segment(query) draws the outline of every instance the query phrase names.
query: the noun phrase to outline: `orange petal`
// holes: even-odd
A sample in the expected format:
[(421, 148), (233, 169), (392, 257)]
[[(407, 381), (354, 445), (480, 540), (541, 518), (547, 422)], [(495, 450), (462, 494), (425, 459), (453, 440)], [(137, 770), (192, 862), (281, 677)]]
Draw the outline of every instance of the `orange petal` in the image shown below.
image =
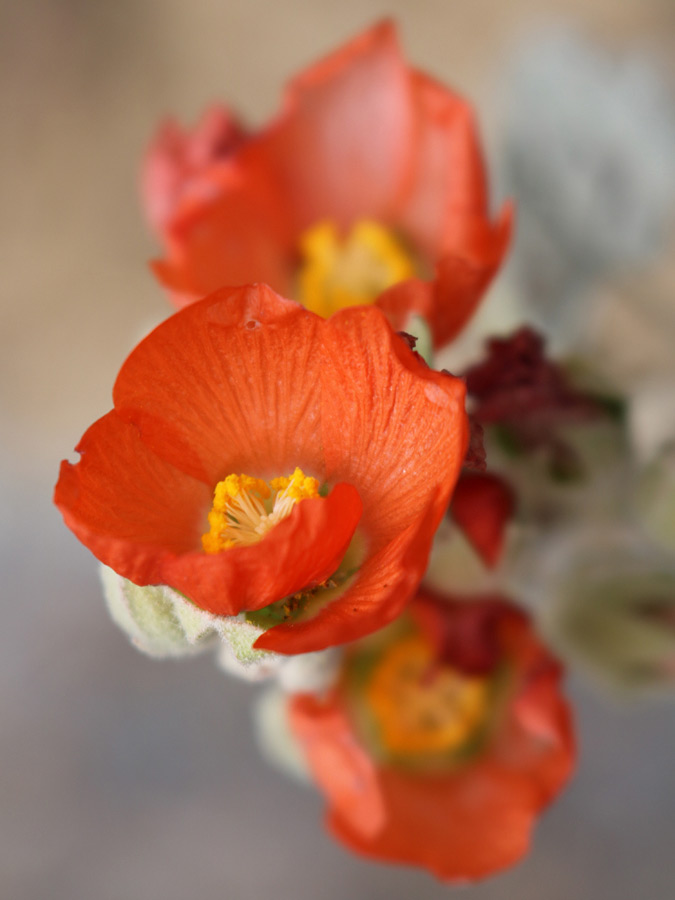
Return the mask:
[(392, 23), (384, 22), (370, 29), (302, 73), (287, 88), (285, 106), (277, 121), (254, 146), (248, 146), (242, 157), (244, 166), (256, 161), (257, 167), (273, 170), (288, 199), (288, 209), (296, 234), (318, 221), (327, 218), (345, 227), (360, 217), (389, 221), (408, 177), (411, 160), (413, 126), (410, 83)]
[(514, 211), (512, 203), (506, 203), (494, 225), (481, 217), (473, 218), (467, 217), (462, 221), (458, 221), (453, 240), (448, 242), (449, 249), (437, 264), (432, 313), (430, 321), (435, 347), (443, 346), (453, 339), (468, 322), (504, 258), (512, 233)]
[(122, 418), (137, 425), (146, 445), (167, 461), (213, 487), (229, 473), (244, 471), (266, 479), (299, 467), (324, 482), (318, 404), (320, 326), (323, 321), (293, 302), (282, 299), (264, 285), (235, 289), (225, 289), (167, 319), (133, 351), (122, 368), (114, 388), (114, 405)]
[(350, 485), (337, 484), (327, 497), (304, 500), (258, 543), (210, 555), (202, 553), (201, 542), (213, 491), (155, 455), (142, 440), (135, 425), (124, 423), (114, 410), (90, 427), (78, 447), (82, 460), (75, 466), (64, 461), (54, 499), (68, 525), (101, 561), (136, 584), (169, 584), (202, 608), (217, 614), (229, 615), (260, 608), (305, 588), (316, 586), (335, 572), (352, 538), (363, 509), (357, 490)]
[(427, 515), (423, 515), (421, 523), (415, 522), (376, 553), (367, 556), (355, 580), (346, 591), (324, 607), (311, 619), (276, 626), (261, 635), (254, 644), (255, 648), (290, 654), (311, 652), (352, 641), (377, 631), (398, 617), (413, 596), (426, 569), (434, 529), (434, 497), (429, 504)]
[(541, 807), (541, 798), (536, 776), (479, 765), (444, 777), (414, 777), (389, 769), (380, 770), (380, 783), (385, 805), (386, 827), (374, 837), (368, 838), (356, 831), (342, 809), (329, 811), (328, 825), (338, 839), (356, 852), (375, 859), (424, 867), (443, 880), (459, 882), (472, 881), (486, 877), (516, 863), (529, 849), (531, 831)]
[(168, 120), (160, 125), (145, 156), (142, 171), (141, 184), (143, 201), (147, 217), (153, 228), (161, 234), (169, 224), (181, 199), (187, 191), (203, 192), (205, 201), (209, 196), (209, 186), (201, 184), (201, 177), (211, 164), (230, 155), (244, 138), (244, 133), (238, 121), (228, 109), (219, 105), (214, 105), (206, 111), (192, 131), (185, 130), (173, 120)]
[(510, 204), (505, 206), (496, 222), (491, 221), (488, 205), (486, 175), (478, 131), (471, 106), (458, 95), (421, 73), (410, 73), (416, 119), (415, 169), (405, 201), (396, 215), (400, 226), (438, 267), (431, 305), (428, 296), (421, 296), (419, 287), (411, 285), (406, 302), (404, 292), (384, 302), (398, 307), (402, 304), (430, 320), (435, 346), (443, 346), (457, 334), (468, 320), (503, 259), (509, 241), (512, 224), (512, 210)]
[(352, 827), (361, 834), (368, 836), (377, 834), (385, 824), (385, 812), (379, 786), (378, 772), (374, 762), (355, 739), (343, 710), (336, 703), (325, 703), (310, 695), (297, 695), (290, 698), (288, 707), (289, 723), (294, 735), (301, 743), (314, 777), (326, 792), (327, 797), (343, 810)]
[(296, 505), (290, 515), (273, 528), (258, 544), (236, 547), (210, 556), (198, 550), (165, 561), (162, 581), (184, 593), (201, 608), (218, 615), (235, 615), (242, 611), (259, 609), (304, 589), (316, 587), (336, 571), (350, 543), (361, 516), (362, 506), (357, 490), (349, 484), (337, 484), (326, 498), (306, 499)]
[(180, 306), (224, 286), (263, 282), (284, 293), (289, 292), (293, 261), (289, 257), (292, 244), (287, 213), (277, 190), (270, 180), (269, 173), (260, 169), (252, 162), (244, 165), (238, 156), (212, 167), (201, 177), (198, 190), (186, 195), (172, 218), (171, 225), (165, 234), (167, 246), (167, 258), (154, 264), (153, 268), (162, 282), (177, 294), (176, 305)]
[(456, 229), (467, 216), (485, 218), (487, 214), (487, 184), (478, 131), (471, 105), (457, 94), (420, 72), (411, 71), (409, 75), (415, 114), (415, 164), (405, 200), (398, 214), (403, 227), (431, 259), (436, 259), (452, 248)]
[(464, 383), (428, 368), (389, 327), (383, 315), (373, 307), (346, 310), (327, 320), (322, 331), (322, 439), (327, 481), (345, 481), (357, 485), (365, 507), (361, 530), (368, 544), (367, 556), (355, 580), (347, 590), (309, 620), (275, 627), (257, 639), (256, 648), (290, 653), (308, 652), (366, 635), (393, 620), (411, 599), (425, 571), (433, 535), (444, 513), (467, 449), (468, 427), (464, 406)]
[(135, 426), (122, 421), (114, 410), (91, 425), (77, 447), (82, 457), (77, 465), (63, 461), (54, 497), (67, 525), (100, 560), (125, 577), (138, 584), (162, 583), (161, 573), (163, 561), (167, 556), (185, 553), (198, 546), (212, 495), (211, 489), (155, 455), (145, 444)]
[(427, 514), (430, 498), (435, 498), (431, 516), (436, 528), (444, 511), (442, 507), (454, 487), (467, 446), (468, 426), (464, 408), (465, 390), (463, 381), (428, 368), (391, 329), (377, 308), (356, 308), (333, 315), (324, 328), (322, 370), (322, 433), (327, 479), (358, 484), (365, 508), (363, 527), (371, 537), (373, 552)]

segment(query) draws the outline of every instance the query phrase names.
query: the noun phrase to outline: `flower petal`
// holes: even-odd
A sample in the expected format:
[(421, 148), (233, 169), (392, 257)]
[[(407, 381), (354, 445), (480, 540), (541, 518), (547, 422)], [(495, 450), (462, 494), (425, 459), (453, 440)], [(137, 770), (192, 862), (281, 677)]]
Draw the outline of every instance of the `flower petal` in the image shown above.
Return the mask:
[(164, 561), (163, 580), (185, 594), (201, 608), (218, 615), (235, 615), (244, 610), (257, 610), (302, 590), (319, 585), (336, 571), (349, 545), (361, 516), (362, 506), (357, 490), (349, 484), (337, 484), (326, 498), (307, 499), (297, 504), (289, 516), (273, 528), (258, 544), (235, 547), (218, 554), (208, 555), (197, 551)]
[(373, 761), (354, 738), (343, 710), (336, 706), (327, 704), (312, 695), (296, 695), (289, 700), (288, 711), (293, 735), (302, 744), (314, 777), (325, 789), (328, 797), (343, 809), (352, 827), (365, 836), (376, 835), (385, 825), (385, 811), (381, 794), (377, 769)]
[(514, 211), (512, 204), (508, 203), (503, 208), (495, 226), (481, 219), (471, 220), (467, 219), (457, 231), (452, 250), (442, 257), (437, 265), (434, 292), (433, 313), (430, 318), (435, 347), (441, 347), (450, 342), (468, 322), (501, 263), (509, 243), (512, 231)]
[(186, 192), (197, 190), (207, 200), (210, 193), (208, 184), (201, 184), (201, 177), (211, 164), (230, 155), (244, 139), (244, 131), (235, 116), (223, 106), (215, 105), (206, 111), (194, 129), (187, 131), (173, 120), (167, 120), (160, 125), (146, 154), (143, 164), (141, 183), (144, 206), (149, 222), (160, 235), (169, 224), (181, 199)]
[(426, 568), (433, 536), (444, 513), (467, 449), (468, 427), (464, 406), (464, 386), (460, 380), (429, 369), (389, 327), (383, 315), (375, 308), (349, 309), (326, 320), (322, 343), (322, 439), (327, 481), (345, 481), (357, 485), (365, 508), (361, 528), (367, 542), (367, 557), (351, 586), (310, 619), (277, 626), (258, 638), (256, 648), (283, 652), (307, 652), (366, 635), (390, 622), (400, 613), (414, 593)]
[(401, 227), (438, 267), (431, 297), (411, 282), (401, 294), (398, 285), (393, 296), (382, 304), (395, 307), (403, 304), (429, 320), (433, 330), (435, 347), (444, 345), (458, 333), (471, 316), (480, 298), (503, 259), (511, 235), (513, 212), (511, 205), (507, 203), (495, 223), (491, 222), (488, 208), (486, 175), (477, 128), (471, 106), (455, 93), (419, 72), (410, 75), (417, 121), (418, 142), (415, 151), (415, 170), (406, 199), (396, 216)]
[(286, 210), (268, 171), (260, 170), (254, 162), (246, 164), (237, 156), (210, 167), (208, 172), (202, 173), (198, 187), (184, 196), (165, 232), (167, 259), (153, 263), (153, 268), (162, 283), (173, 291), (176, 305), (182, 306), (226, 285), (241, 285), (256, 282), (264, 282), (287, 294), (291, 285), (292, 261), (290, 257), (292, 242)]
[(339, 313), (326, 322), (322, 348), (322, 433), (327, 479), (358, 484), (365, 508), (363, 527), (371, 537), (374, 553), (410, 524), (426, 513), (431, 496), (435, 501), (431, 514), (436, 528), (444, 511), (442, 506), (451, 493), (458, 476), (468, 441), (468, 426), (464, 406), (465, 391), (463, 381), (429, 369), (391, 329), (380, 311), (373, 308), (357, 308)]
[(63, 461), (54, 497), (67, 525), (101, 561), (136, 584), (162, 584), (162, 561), (167, 556), (188, 552), (199, 544), (211, 498), (212, 489), (154, 454), (143, 441), (137, 426), (122, 420), (114, 410), (92, 424), (76, 448), (82, 457), (76, 465)]
[(504, 479), (492, 473), (464, 472), (461, 477), (454, 492), (450, 509), (450, 514), (469, 540), (486, 565), (492, 568), (498, 563), (502, 552), (506, 527), (515, 509), (515, 494)]
[(471, 105), (454, 92), (420, 72), (409, 72), (415, 116), (416, 134), (415, 165), (408, 192), (399, 214), (403, 226), (430, 258), (436, 259), (455, 246), (455, 233), (467, 217), (487, 217), (487, 183), (477, 127)]
[(256, 545), (235, 547), (218, 554), (208, 555), (201, 550), (201, 536), (205, 529), (212, 492), (203, 483), (183, 473), (148, 450), (134, 425), (126, 423), (113, 411), (89, 428), (78, 448), (83, 456), (77, 466), (64, 462), (54, 498), (68, 525), (101, 561), (137, 585), (167, 584), (184, 594), (200, 608), (218, 615), (237, 615), (240, 611), (258, 609), (304, 588), (316, 586), (335, 572), (352, 538), (363, 510), (356, 488), (338, 483), (326, 498), (307, 499), (296, 505), (290, 515), (276, 526)]
[(426, 568), (431, 543), (435, 529), (433, 508), (436, 501), (432, 498), (426, 515), (422, 517), (422, 525), (414, 523), (388, 543), (377, 553), (367, 556), (353, 583), (340, 595), (309, 619), (278, 625), (261, 635), (254, 644), (255, 648), (284, 653), (305, 653), (348, 642), (365, 636), (387, 625), (399, 616), (416, 590)]
[(292, 302), (284, 300), (264, 285), (222, 290), (166, 320), (132, 352), (122, 368), (114, 388), (114, 404), (121, 418), (137, 425), (147, 446), (180, 469), (212, 487), (228, 474), (243, 472), (265, 478), (287, 474), (297, 466), (324, 482), (318, 415), (319, 329), (322, 320)]
[(389, 221), (408, 176), (411, 159), (413, 126), (410, 83), (392, 23), (383, 21), (305, 71), (288, 86), (284, 108), (277, 121), (254, 145), (247, 146), (241, 160), (245, 166), (255, 161), (258, 167), (273, 170), (288, 199), (288, 213), (298, 234), (312, 224), (327, 218), (345, 227), (361, 217)]

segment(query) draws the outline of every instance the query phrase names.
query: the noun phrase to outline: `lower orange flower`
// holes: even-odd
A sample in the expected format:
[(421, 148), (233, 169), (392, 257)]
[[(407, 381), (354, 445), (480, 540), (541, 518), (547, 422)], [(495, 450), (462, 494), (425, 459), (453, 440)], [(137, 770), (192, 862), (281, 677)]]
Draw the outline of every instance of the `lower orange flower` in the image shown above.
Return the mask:
[(311, 772), (328, 800), (328, 824), (334, 835), (351, 849), (379, 860), (423, 866), (445, 880), (470, 880), (486, 876), (516, 862), (527, 850), (534, 820), (568, 780), (574, 760), (574, 743), (569, 711), (559, 692), (560, 667), (535, 637), (525, 615), (499, 597), (467, 602), (447, 601), (420, 594), (405, 617), (385, 631), (348, 649), (338, 686), (325, 698), (297, 694), (290, 702), (290, 726), (305, 753)]
[(326, 321), (263, 286), (224, 289), (166, 320), (133, 351), (123, 366), (114, 389), (114, 409), (88, 429), (78, 448), (82, 458), (76, 466), (64, 461), (54, 498), (67, 524), (107, 567), (137, 585), (167, 585), (216, 616), (245, 616), (263, 631), (254, 647), (286, 653), (308, 652), (361, 637), (394, 619), (413, 595), (425, 569), (433, 535), (446, 507), (466, 449), (467, 433), (463, 383), (423, 365), (375, 308), (349, 309)]

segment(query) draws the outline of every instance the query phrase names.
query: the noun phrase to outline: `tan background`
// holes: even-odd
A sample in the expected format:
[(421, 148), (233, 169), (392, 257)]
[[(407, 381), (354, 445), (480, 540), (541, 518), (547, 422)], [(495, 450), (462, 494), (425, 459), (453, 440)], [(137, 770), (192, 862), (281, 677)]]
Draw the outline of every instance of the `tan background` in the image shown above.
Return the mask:
[[(276, 110), (283, 80), (385, 13), (397, 17), (408, 58), (474, 99), (488, 139), (493, 134), (500, 67), (518, 34), (559, 15), (581, 24), (596, 38), (617, 48), (646, 47), (669, 73), (675, 47), (674, 0), (418, 0), (414, 2), (208, 2), (204, 0), (3, 0), (0, 38), (2, 123), (2, 305), (0, 309), (0, 524), (3, 582), (0, 668), (2, 715), (0, 787), (0, 897), (81, 900), (227, 898), (436, 898), (448, 892), (425, 875), (365, 865), (334, 846), (319, 830), (320, 801), (265, 768), (255, 755), (247, 716), (252, 689), (226, 680), (209, 662), (155, 663), (136, 655), (108, 621), (99, 596), (94, 561), (64, 529), (48, 500), (60, 457), (67, 455), (89, 423), (109, 408), (111, 385), (121, 361), (139, 334), (168, 311), (145, 265), (154, 248), (141, 220), (136, 191), (139, 157), (157, 119), (167, 111), (191, 122), (212, 99), (229, 100), (254, 123)], [(659, 704), (628, 713), (606, 705), (577, 685), (584, 748), (578, 780), (539, 830), (534, 855), (516, 871), (475, 891), (474, 897), (531, 900), (666, 900), (675, 895), (672, 836), (675, 796), (671, 757), (675, 729), (671, 708)], [(673, 279), (666, 259), (645, 276), (667, 291)]]

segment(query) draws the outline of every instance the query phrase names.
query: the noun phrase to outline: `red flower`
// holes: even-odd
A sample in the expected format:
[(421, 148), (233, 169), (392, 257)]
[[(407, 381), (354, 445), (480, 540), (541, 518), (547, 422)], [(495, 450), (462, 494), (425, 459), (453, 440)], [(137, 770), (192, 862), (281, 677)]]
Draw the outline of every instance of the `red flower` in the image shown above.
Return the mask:
[(67, 524), (101, 561), (137, 585), (168, 584), (211, 613), (230, 616), (253, 610), (272, 628), (257, 639), (256, 648), (293, 653), (315, 650), (367, 634), (395, 618), (416, 590), (425, 568), (432, 538), (446, 507), (466, 449), (467, 429), (462, 382), (425, 367), (375, 308), (350, 309), (326, 321), (261, 286), (225, 289), (169, 318), (133, 351), (120, 371), (114, 390), (114, 409), (88, 429), (78, 448), (82, 458), (76, 466), (64, 461), (54, 498)]
[(410, 607), (410, 614), (386, 632), (348, 649), (340, 684), (324, 699), (300, 694), (290, 701), (290, 726), (304, 749), (312, 773), (328, 801), (328, 827), (339, 840), (355, 851), (380, 860), (423, 866), (445, 880), (478, 879), (514, 863), (526, 852), (536, 815), (556, 796), (570, 775), (575, 752), (569, 711), (558, 690), (561, 669), (535, 637), (524, 614), (499, 598), (455, 603), (422, 594)]
[[(165, 260), (155, 263), (155, 271), (180, 307), (224, 285), (263, 281), (325, 316), (343, 306), (376, 301), (384, 309), (397, 329), (404, 328), (410, 313), (418, 312), (430, 322), (436, 346), (447, 343), (465, 324), (501, 261), (510, 236), (512, 213), (508, 204), (494, 223), (489, 218), (485, 173), (472, 111), (465, 101), (425, 75), (408, 67), (402, 58), (393, 26), (385, 22), (370, 29), (296, 78), (288, 88), (284, 108), (277, 120), (257, 135), (237, 145), (225, 158), (209, 159), (199, 173), (191, 169), (185, 191), (172, 193), (173, 214), (164, 225)], [(145, 192), (155, 204), (163, 204), (155, 188)]]

